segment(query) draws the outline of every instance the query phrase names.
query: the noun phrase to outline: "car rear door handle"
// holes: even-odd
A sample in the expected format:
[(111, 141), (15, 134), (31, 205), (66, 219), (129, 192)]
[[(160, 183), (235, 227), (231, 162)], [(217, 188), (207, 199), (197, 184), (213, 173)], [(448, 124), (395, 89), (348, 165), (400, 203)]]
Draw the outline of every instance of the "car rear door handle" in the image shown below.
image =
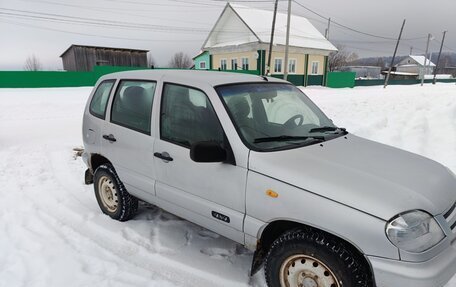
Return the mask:
[(103, 135), (103, 139), (107, 140), (111, 142), (116, 142), (116, 141), (115, 137), (111, 134), (107, 135)]
[(156, 152), (155, 151), (154, 156), (161, 159), (166, 162), (174, 161), (173, 160), (173, 158), (166, 152), (160, 153)]

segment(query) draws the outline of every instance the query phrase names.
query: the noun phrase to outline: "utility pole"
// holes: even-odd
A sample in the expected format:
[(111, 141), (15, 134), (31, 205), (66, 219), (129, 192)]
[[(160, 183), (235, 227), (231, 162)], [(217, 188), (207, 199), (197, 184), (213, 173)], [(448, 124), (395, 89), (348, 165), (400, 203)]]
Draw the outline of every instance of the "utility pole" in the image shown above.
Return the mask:
[(331, 23), (331, 18), (328, 19), (328, 24), (327, 28), (325, 32), (325, 38), (329, 40), (330, 27)]
[(431, 38), (431, 34), (429, 32), (428, 36), (426, 48), (425, 54), (424, 65), (422, 71), (423, 71), (422, 73), (421, 86), (423, 86), (426, 73), (427, 69), (427, 58), (429, 47), (430, 42)]
[(385, 88), (387, 87), (390, 76), (394, 62), (395, 58), (398, 48), (402, 35), (403, 31), (406, 21), (406, 19), (404, 19), (400, 32), (396, 45), (394, 53), (392, 59), (389, 69), (388, 73), (385, 80), (384, 87)]
[(288, 0), (288, 6), (287, 25), (286, 37), (285, 54), (284, 73), (283, 79), (286, 80), (287, 80), (288, 74), (289, 62), (288, 64), (289, 58), (289, 43), (291, 15), (291, 0)]
[[(327, 86), (327, 81), (329, 69), (329, 55), (326, 59), (327, 62), (325, 66), (326, 67), (324, 73), (325, 71), (325, 75), (324, 77), (325, 81), (324, 85)], [(326, 39), (329, 40), (331, 20), (331, 18), (328, 18), (328, 25), (325, 34)]]
[(410, 54), (408, 55), (413, 55), (413, 46), (411, 46), (410, 49)]
[(442, 51), (445, 39), (445, 38), (447, 31), (444, 31), (443, 34), (443, 36), (439, 53), (436, 64), (435, 70), (434, 71), (433, 82), (434, 86), (436, 83), (436, 79), (437, 71), (439, 67), (439, 64)]
[(278, 4), (278, 0), (275, 0), (273, 17), (270, 42), (269, 48), (268, 63), (267, 75), (269, 75), (271, 72), (271, 63), (272, 53), (274, 34), (275, 26), (277, 11)]

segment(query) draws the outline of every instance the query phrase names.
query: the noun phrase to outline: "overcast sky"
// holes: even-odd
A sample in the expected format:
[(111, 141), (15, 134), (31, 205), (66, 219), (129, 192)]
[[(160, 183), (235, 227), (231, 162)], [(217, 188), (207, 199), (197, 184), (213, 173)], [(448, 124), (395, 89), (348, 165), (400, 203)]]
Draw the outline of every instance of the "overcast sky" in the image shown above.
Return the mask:
[[(36, 54), (46, 70), (62, 69), (60, 55), (71, 44), (95, 45), (101, 46), (146, 49), (150, 51), (158, 66), (165, 66), (175, 52), (183, 51), (192, 57), (198, 53), (207, 35), (223, 9), (226, 2), (214, 0), (28, 0), (0, 0), (0, 70), (21, 70), (28, 55)], [(330, 17), (338, 23), (361, 32), (374, 35), (374, 37), (352, 31), (334, 24), (330, 29), (330, 40), (336, 44), (341, 44), (363, 56), (391, 55), (394, 49), (395, 42), (386, 38), (397, 38), (403, 18), (408, 19), (399, 51), (400, 56), (408, 54), (412, 45), (414, 54), (424, 54), (427, 34), (432, 33), (436, 39), (431, 42), (431, 52), (438, 52), (443, 30), (448, 30), (444, 51), (456, 52), (456, 0), (446, 0), (420, 1), (414, 0), (385, 0), (381, 1), (359, 0), (295, 0), (299, 3), (324, 17)], [(292, 9), (294, 14), (305, 16), (324, 34), (327, 21), (293, 2)], [(254, 7), (272, 10), (274, 0), (243, 0), (234, 2)], [(287, 1), (281, 0), (278, 11), (286, 11)]]

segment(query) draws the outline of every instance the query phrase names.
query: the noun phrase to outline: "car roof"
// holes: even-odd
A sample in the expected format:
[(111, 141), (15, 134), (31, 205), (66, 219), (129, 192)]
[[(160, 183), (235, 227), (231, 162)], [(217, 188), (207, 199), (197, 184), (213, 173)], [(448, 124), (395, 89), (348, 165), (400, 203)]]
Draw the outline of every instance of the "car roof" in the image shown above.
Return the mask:
[[(138, 70), (119, 72), (106, 75), (102, 77), (102, 80), (111, 79), (133, 79), (173, 81), (177, 81), (190, 82), (195, 85), (202, 84), (213, 86), (236, 83), (261, 82), (265, 82), (265, 78), (261, 76), (241, 73), (229, 72), (198, 70), (177, 70), (171, 69), (163, 70), (159, 69), (155, 70), (151, 69), (152, 70)], [(267, 77), (267, 82), (289, 83), (283, 80), (271, 77)]]

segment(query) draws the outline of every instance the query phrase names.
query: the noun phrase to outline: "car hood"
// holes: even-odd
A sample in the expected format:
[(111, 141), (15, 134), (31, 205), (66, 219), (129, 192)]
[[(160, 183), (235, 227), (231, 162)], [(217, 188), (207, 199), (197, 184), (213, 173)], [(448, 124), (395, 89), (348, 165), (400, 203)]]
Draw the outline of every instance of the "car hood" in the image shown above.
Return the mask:
[(380, 218), (387, 220), (400, 213), (411, 210), (418, 209), (426, 211), (434, 215), (444, 212), (456, 199), (456, 180), (444, 166), (434, 161), (418, 155), (349, 134), (323, 143), (289, 150), (270, 152), (260, 152), (250, 151), (249, 169), (284, 182), (329, 199), (351, 207)]

